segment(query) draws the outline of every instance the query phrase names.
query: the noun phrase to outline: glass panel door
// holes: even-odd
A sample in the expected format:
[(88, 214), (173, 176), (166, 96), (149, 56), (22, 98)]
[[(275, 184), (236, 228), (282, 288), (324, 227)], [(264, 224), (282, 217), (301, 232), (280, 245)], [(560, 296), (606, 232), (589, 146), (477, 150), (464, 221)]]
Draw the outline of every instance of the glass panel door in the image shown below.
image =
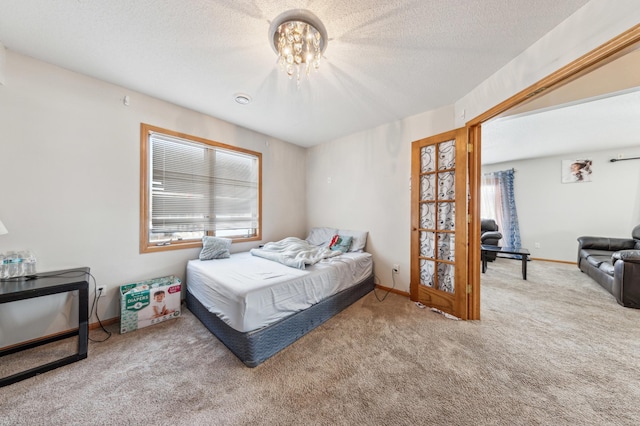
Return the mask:
[(412, 182), (418, 182), (417, 187), (412, 188), (412, 238), (411, 295), (412, 299), (466, 320), (466, 241), (467, 163), (466, 140), (465, 128), (414, 142), (412, 149)]

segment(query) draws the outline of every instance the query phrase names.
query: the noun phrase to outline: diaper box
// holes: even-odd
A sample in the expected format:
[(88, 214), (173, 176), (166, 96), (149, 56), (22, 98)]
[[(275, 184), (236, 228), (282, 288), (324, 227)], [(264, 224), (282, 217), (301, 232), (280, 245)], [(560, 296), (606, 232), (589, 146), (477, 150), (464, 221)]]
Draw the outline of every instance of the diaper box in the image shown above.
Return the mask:
[(181, 304), (181, 280), (173, 276), (166, 276), (120, 286), (121, 306), (120, 331), (121, 334), (136, 330), (144, 327), (179, 317)]

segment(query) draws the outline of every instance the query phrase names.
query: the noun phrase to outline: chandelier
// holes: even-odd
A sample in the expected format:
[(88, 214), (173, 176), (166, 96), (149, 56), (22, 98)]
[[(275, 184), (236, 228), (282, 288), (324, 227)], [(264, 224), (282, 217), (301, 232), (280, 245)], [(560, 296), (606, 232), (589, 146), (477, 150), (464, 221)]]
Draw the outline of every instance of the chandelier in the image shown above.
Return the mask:
[(328, 40), (326, 29), (320, 20), (311, 11), (300, 9), (295, 9), (283, 13), (274, 19), (269, 28), (269, 38), (274, 50), (278, 55), (278, 62), (291, 79), (295, 76), (299, 85), (301, 75), (309, 75), (312, 68), (317, 71)]

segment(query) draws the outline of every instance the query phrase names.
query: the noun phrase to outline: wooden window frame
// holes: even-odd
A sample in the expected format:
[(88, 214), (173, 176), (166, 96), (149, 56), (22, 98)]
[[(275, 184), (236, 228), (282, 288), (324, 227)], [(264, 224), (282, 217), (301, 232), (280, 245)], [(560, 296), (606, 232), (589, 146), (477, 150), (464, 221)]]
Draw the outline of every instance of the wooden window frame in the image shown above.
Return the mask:
[[(146, 124), (141, 122), (140, 134), (140, 253), (149, 253), (202, 247), (202, 240), (184, 240), (173, 241), (169, 244), (161, 244), (149, 242), (149, 225), (150, 179), (149, 166), (150, 162), (149, 135), (153, 132), (175, 137), (189, 141), (257, 157), (258, 165), (258, 223), (256, 235), (245, 238), (232, 238), (233, 243), (257, 241), (262, 240), (262, 157), (261, 153), (218, 142)], [(212, 231), (208, 231), (206, 235), (213, 235)]]

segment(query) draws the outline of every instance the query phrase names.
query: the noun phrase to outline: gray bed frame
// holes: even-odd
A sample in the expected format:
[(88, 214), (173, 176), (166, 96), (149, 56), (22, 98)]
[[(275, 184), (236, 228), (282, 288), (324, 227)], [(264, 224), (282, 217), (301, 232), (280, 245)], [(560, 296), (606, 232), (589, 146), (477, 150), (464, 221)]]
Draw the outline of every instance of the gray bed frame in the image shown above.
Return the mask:
[(186, 301), (187, 307), (204, 325), (210, 331), (248, 367), (255, 367), (271, 357), (352, 304), (374, 289), (374, 276), (372, 275), (363, 281), (328, 298), (304, 310), (291, 315), (271, 325), (249, 332), (239, 332), (231, 327), (214, 314), (210, 312), (189, 292), (187, 283)]

